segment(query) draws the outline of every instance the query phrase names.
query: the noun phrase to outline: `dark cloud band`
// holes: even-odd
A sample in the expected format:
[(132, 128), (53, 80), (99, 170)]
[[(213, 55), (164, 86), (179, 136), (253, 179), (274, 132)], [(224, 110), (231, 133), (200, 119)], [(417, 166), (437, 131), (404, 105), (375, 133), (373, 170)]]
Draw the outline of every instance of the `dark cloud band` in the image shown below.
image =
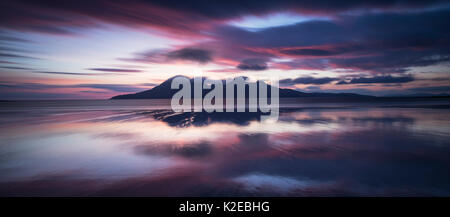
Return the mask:
[(348, 81), (341, 81), (336, 84), (365, 84), (380, 83), (384, 84), (389, 83), (404, 83), (411, 82), (415, 80), (414, 77), (411, 76), (395, 77), (388, 75), (389, 76), (384, 76), (366, 77), (354, 78)]
[(336, 78), (325, 77), (321, 78), (307, 77), (297, 77), (299, 78), (291, 79), (284, 79), (279, 81), (280, 84), (286, 85), (305, 84), (312, 84), (317, 85), (326, 84), (331, 82), (337, 80)]

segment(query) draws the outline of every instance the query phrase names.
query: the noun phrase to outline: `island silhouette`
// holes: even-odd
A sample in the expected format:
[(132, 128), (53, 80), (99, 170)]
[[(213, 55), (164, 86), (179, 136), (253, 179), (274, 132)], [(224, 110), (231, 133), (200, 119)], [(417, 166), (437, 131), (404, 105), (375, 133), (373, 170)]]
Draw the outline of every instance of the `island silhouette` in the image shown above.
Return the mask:
[[(183, 77), (188, 78), (184, 76), (178, 75), (168, 79), (160, 84), (148, 90), (131, 94), (127, 94), (115, 96), (110, 99), (114, 100), (119, 99), (170, 99), (180, 89), (171, 89), (171, 84), (173, 79), (177, 77)], [(317, 92), (313, 93), (308, 93), (286, 88), (279, 88), (279, 98), (299, 98), (303, 97), (342, 98), (376, 98), (373, 96), (365, 95), (350, 93), (321, 93)], [(203, 89), (202, 96), (204, 96), (213, 89), (213, 87), (210, 89)], [(248, 97), (249, 95), (249, 87), (247, 84), (245, 87), (245, 96)], [(193, 93), (194, 79), (190, 77), (191, 87), (191, 93)], [(267, 85), (268, 92), (266, 96), (271, 97), (270, 89), (273, 87), (271, 85)], [(224, 90), (226, 87), (226, 80), (221, 80)], [(259, 88), (257, 88), (257, 93), (259, 97)], [(236, 86), (235, 88), (235, 97), (236, 95)], [(225, 97), (225, 90), (224, 92), (224, 99)], [(258, 87), (259, 83), (256, 82)], [(202, 79), (206, 79), (204, 76)]]

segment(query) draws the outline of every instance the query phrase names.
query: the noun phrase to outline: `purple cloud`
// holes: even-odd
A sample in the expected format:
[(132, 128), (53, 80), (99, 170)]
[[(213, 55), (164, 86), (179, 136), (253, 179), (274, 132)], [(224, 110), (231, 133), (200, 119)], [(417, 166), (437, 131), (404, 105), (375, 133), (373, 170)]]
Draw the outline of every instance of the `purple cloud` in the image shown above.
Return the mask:
[(362, 77), (350, 79), (349, 81), (341, 81), (336, 84), (342, 85), (340, 84), (362, 84), (381, 83), (404, 83), (411, 82), (415, 80), (414, 77), (410, 76), (406, 76), (394, 77), (390, 75), (386, 75), (388, 76), (382, 76), (366, 77)]

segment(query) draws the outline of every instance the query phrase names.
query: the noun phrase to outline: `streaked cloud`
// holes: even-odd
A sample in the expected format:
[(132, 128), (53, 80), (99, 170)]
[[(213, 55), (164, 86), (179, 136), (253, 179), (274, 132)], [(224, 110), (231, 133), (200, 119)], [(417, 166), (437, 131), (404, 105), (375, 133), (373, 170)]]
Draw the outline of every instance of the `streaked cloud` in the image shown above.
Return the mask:
[(60, 72), (44, 71), (34, 71), (33, 73), (49, 74), (62, 75), (72, 75), (85, 76), (102, 75), (108, 75), (113, 73), (81, 73), (65, 72)]
[(167, 54), (168, 59), (173, 59), (178, 60), (176, 59), (193, 61), (195, 62), (204, 63), (208, 62), (212, 60), (211, 53), (210, 51), (202, 49), (190, 48), (185, 48), (173, 51), (172, 51)]
[(257, 71), (266, 70), (268, 67), (266, 62), (262, 59), (244, 59), (237, 67), (237, 68), (242, 70)]
[(144, 90), (147, 88), (144, 88), (136, 87), (140, 85), (135, 85), (113, 84), (85, 84), (63, 85), (48, 84), (38, 83), (12, 83), (0, 82), (0, 89), (2, 88), (6, 88), (10, 90), (12, 89), (33, 90), (40, 90), (58, 88), (86, 88), (99, 89), (117, 92), (135, 92)]
[(212, 61), (212, 52), (209, 50), (198, 48), (188, 47), (173, 50), (163, 49), (154, 49), (143, 52), (136, 53), (134, 57), (130, 58), (123, 58), (122, 60), (135, 62), (150, 63), (167, 63), (175, 61), (187, 61), (199, 63), (203, 64)]
[(117, 73), (125, 72), (123, 73), (130, 72), (142, 72), (141, 70), (133, 69), (127, 69), (111, 68), (89, 68), (88, 70), (96, 71), (109, 72), (119, 72)]
[(363, 84), (380, 83), (384, 83), (382, 84), (389, 83), (404, 83), (411, 82), (415, 80), (414, 77), (410, 76), (398, 76), (394, 77), (390, 75), (386, 75), (388, 76), (383, 76), (365, 77), (353, 78), (348, 81), (341, 81), (336, 84)]
[[(284, 79), (279, 81), (280, 84), (285, 85), (305, 84), (312, 84), (317, 85), (326, 84), (331, 82), (337, 80), (337, 78), (324, 77), (320, 78), (308, 77), (297, 77), (299, 78), (291, 79)], [(312, 87), (308, 88), (311, 89), (311, 88)]]

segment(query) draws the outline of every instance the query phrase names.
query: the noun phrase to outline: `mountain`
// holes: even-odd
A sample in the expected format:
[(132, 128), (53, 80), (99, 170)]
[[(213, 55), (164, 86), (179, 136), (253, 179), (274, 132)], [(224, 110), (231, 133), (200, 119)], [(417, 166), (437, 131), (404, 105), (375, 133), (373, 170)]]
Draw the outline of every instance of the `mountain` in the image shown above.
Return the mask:
[[(170, 78), (159, 85), (149, 90), (144, 91), (132, 94), (128, 94), (115, 96), (110, 99), (170, 99), (180, 89), (171, 89), (171, 84), (173, 79), (180, 76), (175, 76)], [(362, 95), (358, 94), (348, 93), (307, 93), (291, 89), (279, 88), (279, 98), (287, 98), (310, 97), (318, 97), (349, 98), (373, 98), (373, 96)], [(190, 79), (191, 85), (191, 91), (193, 94), (193, 79)], [(270, 97), (270, 90), (271, 86), (267, 84), (268, 88), (268, 97)], [(204, 96), (211, 90), (203, 90), (203, 96)], [(226, 89), (225, 81), (222, 81), (224, 90), (224, 94)], [(248, 96), (248, 87), (246, 84), (246, 96)]]

